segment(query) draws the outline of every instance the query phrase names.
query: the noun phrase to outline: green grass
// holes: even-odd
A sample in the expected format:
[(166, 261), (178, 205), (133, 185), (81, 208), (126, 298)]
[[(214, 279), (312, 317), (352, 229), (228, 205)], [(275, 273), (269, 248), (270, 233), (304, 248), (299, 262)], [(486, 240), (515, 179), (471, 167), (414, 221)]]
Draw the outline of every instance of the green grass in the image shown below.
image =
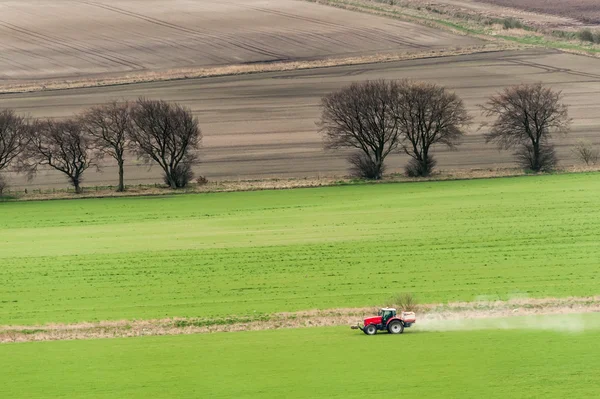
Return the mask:
[[(598, 398), (600, 319), (599, 315), (585, 315), (585, 322), (596, 327), (579, 333), (528, 330), (436, 332), (419, 331), (418, 326), (401, 336), (378, 335), (370, 337), (349, 328), (322, 328), (165, 337), (153, 337), (84, 341), (67, 341), (0, 345), (0, 368), (2, 372), (0, 397), (7, 398), (240, 398), (365, 398), (379, 393), (388, 397), (443, 398), (563, 398), (566, 394), (577, 399)], [(562, 316), (565, 324), (582, 316)]]
[(333, 187), (327, 188), (162, 197), (2, 203), (0, 212), (0, 325), (10, 325), (119, 319), (245, 315), (318, 308), (377, 305), (396, 292), (411, 291), (423, 302), (473, 300), (483, 296), (504, 299), (516, 294), (535, 297), (596, 295), (600, 293), (600, 174), (592, 173), (465, 181)]
[(600, 53), (600, 49), (589, 46), (591, 45), (573, 43), (573, 42), (564, 41), (548, 39), (546, 37), (534, 35), (522, 36), (497, 35), (497, 37), (510, 41), (523, 44), (566, 50), (572, 50), (583, 51), (594, 54)]
[[(435, 18), (425, 16), (416, 12), (406, 13), (406, 9), (400, 11), (379, 6), (366, 4), (361, 2), (356, 2), (341, 0), (326, 0), (325, 4), (331, 6), (345, 9), (349, 6), (366, 12), (375, 13), (383, 13), (385, 16), (397, 19), (406, 20), (413, 22), (419, 22), (428, 25), (433, 24), (437, 27), (441, 27), (450, 28), (459, 32), (476, 35), (485, 34), (485, 30), (481, 28), (475, 28), (459, 23), (445, 19)], [(306, 0), (310, 2), (316, 2), (316, 0)]]

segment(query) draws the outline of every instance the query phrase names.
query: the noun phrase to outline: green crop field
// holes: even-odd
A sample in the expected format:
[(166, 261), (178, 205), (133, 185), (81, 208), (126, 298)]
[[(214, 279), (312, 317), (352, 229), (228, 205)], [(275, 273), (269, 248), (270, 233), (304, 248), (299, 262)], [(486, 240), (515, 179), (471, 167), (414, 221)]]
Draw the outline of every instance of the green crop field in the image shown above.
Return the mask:
[(415, 329), (400, 336), (378, 335), (372, 337), (341, 327), (181, 336), (13, 344), (0, 346), (0, 397), (5, 398), (240, 398), (363, 398), (372, 396), (427, 398), (561, 398), (566, 395), (579, 399), (598, 397), (600, 368), (599, 357), (600, 315), (562, 315), (555, 325), (584, 322), (589, 328), (577, 333), (532, 330), (425, 332)]
[(473, 300), (483, 296), (505, 299), (518, 294), (534, 297), (599, 295), (600, 291), (600, 177), (599, 173), (410, 184), (362, 185), (294, 190), (136, 198), (0, 203), (0, 325), (9, 325), (83, 321), (265, 313), (306, 309), (377, 305), (394, 293), (410, 290), (423, 302)]

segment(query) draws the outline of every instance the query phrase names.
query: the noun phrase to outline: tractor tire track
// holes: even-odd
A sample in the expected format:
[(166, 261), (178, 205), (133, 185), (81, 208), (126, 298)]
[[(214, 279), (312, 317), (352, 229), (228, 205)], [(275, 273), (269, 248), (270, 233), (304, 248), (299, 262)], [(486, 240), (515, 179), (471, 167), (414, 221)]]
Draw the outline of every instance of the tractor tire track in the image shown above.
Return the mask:
[[(208, 0), (174, 0), (168, 4), (157, 3), (157, 7), (143, 8), (143, 2), (136, 0), (105, 1), (101, 0), (78, 0), (36, 5), (33, 0), (23, 0), (19, 2), (10, 2), (0, 20), (6, 24), (0, 27), (4, 37), (0, 40), (15, 45), (20, 49), (12, 52), (20, 65), (31, 65), (27, 69), (9, 60), (0, 58), (0, 69), (6, 70), (9, 84), (18, 85), (27, 81), (45, 83), (50, 79), (64, 79), (65, 83), (80, 79), (129, 78), (131, 72), (166, 73), (231, 64), (240, 65), (263, 62), (317, 60), (356, 54), (370, 57), (379, 52), (411, 51), (421, 48), (433, 49), (428, 43), (439, 43), (426, 35), (436, 33), (425, 29), (425, 34), (410, 35), (421, 31), (419, 27), (406, 24), (398, 27), (385, 18), (354, 13), (341, 15), (337, 10), (329, 10), (324, 18), (319, 12), (319, 6), (285, 0), (259, 7), (235, 0), (225, 3)], [(453, 36), (443, 39), (439, 47), (463, 42), (470, 47), (472, 40)], [(320, 20), (330, 18), (331, 22)]]
[[(51, 57), (39, 55), (37, 53), (25, 50), (13, 45), (7, 44), (0, 45), (8, 52), (12, 52), (23, 55), (24, 57), (29, 58), (41, 60), (50, 64), (55, 67), (61, 67), (65, 64), (61, 64)], [(30, 65), (22, 64), (24, 65), (23, 69), (26, 70), (35, 71), (35, 68)], [(11, 58), (11, 62), (17, 62)]]
[[(21, 62), (17, 61), (12, 57), (3, 55), (5, 46), (1, 45), (0, 46), (0, 59), (7, 63), (7, 64), (15, 66), (21, 69), (22, 70), (29, 71), (33, 71), (34, 69), (30, 66)], [(23, 54), (25, 54), (24, 52), (17, 49), (16, 52)]]
[(522, 59), (516, 59), (512, 60), (508, 60), (510, 63), (524, 66), (528, 66), (533, 68), (540, 69), (546, 73), (564, 73), (569, 75), (587, 77), (595, 79), (600, 79), (600, 74), (591, 73), (578, 71), (568, 68), (560, 68), (547, 65), (531, 61), (527, 61)]
[(144, 20), (148, 22), (189, 34), (200, 39), (205, 44), (218, 49), (212, 41), (207, 41), (205, 37), (219, 41), (221, 36), (227, 39), (227, 43), (237, 48), (247, 51), (255, 52), (263, 55), (277, 59), (287, 59), (279, 53), (247, 43), (241, 41), (231, 34), (216, 35), (208, 32), (188, 28), (144, 15), (112, 6), (104, 5), (106, 4), (85, 1), (81, 1), (82, 3), (110, 10), (117, 13)]
[[(89, 60), (76, 54), (73, 54), (47, 44), (45, 43), (51, 43), (51, 41), (44, 41), (39, 38), (25, 32), (5, 26), (3, 22), (0, 22), (0, 27), (4, 27), (5, 29), (20, 33), (25, 36), (18, 38), (22, 41), (26, 43), (39, 46), (48, 50), (53, 53), (57, 53), (65, 56), (75, 58), (83, 61), (88, 63)], [(50, 58), (49, 56), (44, 58)]]
[[(172, 24), (150, 17), (145, 16), (141, 14), (98, 3), (83, 1), (78, 1), (81, 3), (90, 6), (99, 8), (132, 18), (142, 20), (148, 23), (174, 30), (181, 33), (194, 34), (199, 42), (218, 51), (223, 50), (212, 41), (206, 40), (203, 37), (197, 36), (201, 34), (180, 26)], [(215, 56), (215, 54), (195, 49), (205, 57), (216, 63), (222, 63), (230, 61), (227, 58)]]
[[(84, 54), (94, 59), (102, 59), (110, 63), (106, 65), (117, 64), (130, 68), (142, 68), (141, 65), (127, 61), (120, 57), (112, 57), (96, 53), (95, 50), (83, 45), (68, 44), (60, 39), (47, 34), (42, 34), (5, 22), (0, 22), (0, 25), (10, 30), (18, 32), (24, 35), (29, 36), (38, 40), (43, 41)], [(73, 54), (62, 52), (63, 55), (74, 56)], [(88, 58), (77, 57), (77, 58), (88, 61)]]
[(429, 46), (417, 44), (405, 39), (401, 39), (396, 36), (387, 33), (377, 28), (365, 29), (359, 29), (336, 23), (322, 20), (315, 18), (302, 16), (272, 9), (267, 9), (265, 8), (224, 1), (222, 3), (254, 10), (260, 12), (279, 16), (295, 20), (312, 23), (318, 26), (326, 26), (343, 30), (348, 30), (357, 37), (377, 43), (381, 42), (384, 39), (406, 46), (416, 48), (425, 48)]

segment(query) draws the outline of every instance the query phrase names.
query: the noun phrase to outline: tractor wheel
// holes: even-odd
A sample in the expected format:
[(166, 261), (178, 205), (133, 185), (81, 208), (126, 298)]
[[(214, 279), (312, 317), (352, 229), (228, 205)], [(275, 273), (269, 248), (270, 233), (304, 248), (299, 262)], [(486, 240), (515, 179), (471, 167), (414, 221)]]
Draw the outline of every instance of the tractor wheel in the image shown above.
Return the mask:
[(377, 329), (375, 325), (371, 324), (364, 328), (364, 333), (368, 335), (375, 335), (377, 331)]
[(403, 333), (404, 327), (403, 323), (400, 321), (393, 321), (389, 323), (388, 328), (388, 332), (391, 334), (399, 334)]

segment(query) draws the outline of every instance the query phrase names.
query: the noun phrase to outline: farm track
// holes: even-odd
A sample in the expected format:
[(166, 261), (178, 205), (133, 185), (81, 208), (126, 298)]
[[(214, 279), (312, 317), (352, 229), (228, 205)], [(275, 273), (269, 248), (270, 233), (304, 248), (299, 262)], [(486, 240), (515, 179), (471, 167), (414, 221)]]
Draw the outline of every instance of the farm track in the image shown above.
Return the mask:
[[(224, 319), (176, 318), (157, 320), (127, 320), (69, 324), (50, 324), (35, 326), (0, 326), (0, 343), (69, 340), (193, 334), (248, 331), (353, 325), (374, 312), (376, 308), (318, 310), (280, 313), (269, 315), (231, 317)], [(506, 301), (460, 302), (455, 303), (422, 305), (417, 309), (418, 315), (414, 329), (420, 331), (448, 331), (465, 329), (498, 328), (511, 329), (515, 328), (546, 329), (554, 328), (544, 323), (535, 324), (536, 319), (526, 324), (515, 324), (505, 320), (509, 318), (531, 316), (552, 316), (600, 312), (600, 297), (577, 298), (517, 299)], [(463, 324), (478, 320), (493, 320), (498, 320), (487, 324)], [(584, 329), (584, 326), (575, 326), (574, 328)]]

